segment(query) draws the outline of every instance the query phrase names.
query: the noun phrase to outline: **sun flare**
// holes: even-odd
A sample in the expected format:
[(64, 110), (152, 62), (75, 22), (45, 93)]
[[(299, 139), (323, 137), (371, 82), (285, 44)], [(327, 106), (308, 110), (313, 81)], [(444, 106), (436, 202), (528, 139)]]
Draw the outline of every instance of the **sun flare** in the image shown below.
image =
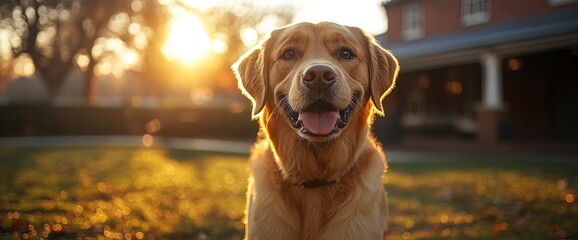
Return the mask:
[(191, 64), (201, 59), (210, 51), (211, 43), (211, 39), (203, 26), (203, 24), (197, 17), (189, 15), (185, 15), (176, 18), (172, 20), (168, 28), (167, 39), (162, 48), (163, 54), (170, 60), (176, 60), (186, 64)]

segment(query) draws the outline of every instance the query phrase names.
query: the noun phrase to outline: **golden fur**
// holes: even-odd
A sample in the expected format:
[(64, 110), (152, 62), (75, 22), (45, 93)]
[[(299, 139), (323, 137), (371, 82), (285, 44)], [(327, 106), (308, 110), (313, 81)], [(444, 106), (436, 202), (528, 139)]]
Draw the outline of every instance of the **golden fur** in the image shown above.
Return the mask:
[[(383, 115), (382, 100), (393, 88), (399, 68), (397, 61), (389, 52), (381, 48), (372, 37), (365, 34), (359, 29), (325, 22), (317, 24), (302, 23), (275, 30), (260, 44), (241, 57), (233, 67), (242, 91), (253, 103), (252, 117), (260, 120), (261, 129), (259, 138), (252, 151), (250, 162), (250, 174), (246, 214), (246, 239), (304, 240), (341, 239), (383, 239), (387, 223), (387, 196), (382, 184), (382, 176), (388, 166), (381, 148), (371, 136), (370, 129), (374, 113)], [(327, 102), (340, 111), (351, 105), (352, 111), (346, 127), (336, 127), (333, 133), (322, 135), (308, 134), (292, 126), (286, 111), (292, 112), (305, 111), (309, 105), (318, 100)], [(314, 92), (305, 86), (302, 79), (307, 67), (317, 64), (328, 66), (335, 70), (335, 81), (327, 92)], [(310, 188), (304, 183), (318, 180), (324, 183)]]

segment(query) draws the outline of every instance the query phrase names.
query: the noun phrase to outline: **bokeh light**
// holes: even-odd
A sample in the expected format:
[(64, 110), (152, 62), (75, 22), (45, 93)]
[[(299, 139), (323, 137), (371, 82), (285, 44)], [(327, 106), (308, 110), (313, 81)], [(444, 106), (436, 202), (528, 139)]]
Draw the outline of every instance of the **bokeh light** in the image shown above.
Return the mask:
[(150, 134), (144, 134), (142, 137), (142, 144), (146, 147), (151, 147), (154, 143), (154, 137)]

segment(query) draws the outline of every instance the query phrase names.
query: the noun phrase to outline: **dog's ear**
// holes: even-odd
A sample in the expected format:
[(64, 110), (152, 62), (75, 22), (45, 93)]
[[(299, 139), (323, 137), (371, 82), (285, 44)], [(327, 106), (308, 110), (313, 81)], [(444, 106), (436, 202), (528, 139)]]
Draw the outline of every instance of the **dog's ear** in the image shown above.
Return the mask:
[(368, 36), (369, 54), (369, 88), (374, 109), (376, 113), (382, 116), (384, 115), (384, 111), (382, 101), (391, 91), (394, 88), (396, 79), (399, 71), (399, 64), (397, 59), (393, 56), (391, 52), (384, 49), (378, 44), (372, 36)]
[(265, 40), (263, 43), (258, 45), (239, 58), (232, 66), (234, 72), (238, 81), (238, 86), (242, 92), (253, 104), (252, 117), (254, 119), (258, 118), (260, 113), (264, 107), (266, 98), (267, 80), (267, 64), (265, 52)]

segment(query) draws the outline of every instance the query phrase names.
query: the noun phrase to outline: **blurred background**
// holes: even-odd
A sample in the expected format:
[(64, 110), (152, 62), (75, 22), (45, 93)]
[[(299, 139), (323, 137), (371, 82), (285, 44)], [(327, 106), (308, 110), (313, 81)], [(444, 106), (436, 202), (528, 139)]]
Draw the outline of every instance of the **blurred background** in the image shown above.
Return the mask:
[[(355, 5), (354, 10), (346, 2), (272, 1), (195, 1), (188, 0), (58, 1), (3, 1), (0, 10), (0, 116), (0, 136), (111, 135), (127, 135), (152, 134), (168, 137), (238, 138), (253, 139), (257, 128), (248, 115), (249, 103), (239, 92), (230, 67), (238, 57), (273, 29), (297, 21), (336, 20), (362, 26), (376, 34), (386, 30), (386, 19), (379, 1), (366, 1)], [(339, 11), (321, 10), (328, 5)], [(344, 17), (344, 11), (357, 12)], [(359, 18), (362, 14), (369, 18)]]
[(257, 132), (257, 123), (250, 120), (250, 102), (239, 92), (230, 65), (274, 28), (301, 21), (330, 21), (363, 28), (399, 59), (401, 69), (395, 90), (384, 100), (385, 117), (376, 117), (374, 132), (383, 143), (390, 167), (383, 181), (390, 197), (390, 227), (386, 235), (390, 239), (578, 239), (577, 175), (578, 147), (578, 0), (329, 0), (309, 1), (255, 0), (0, 0), (0, 239), (242, 239), (248, 152)]
[(240, 95), (229, 67), (240, 55), (274, 28), (298, 21), (330, 21), (362, 27), (399, 58), (402, 68), (396, 89), (386, 102), (387, 117), (376, 120), (376, 133), (382, 141), (412, 148), (422, 146), (433, 138), (442, 140), (440, 145), (496, 146), (500, 143), (531, 143), (536, 146), (568, 144), (578, 142), (578, 97), (575, 92), (578, 76), (578, 22), (576, 1), (567, 0), (497, 1), (468, 0), (420, 1), (364, 1), (354, 4), (343, 1), (215, 1), (171, 0), (97, 1), (69, 0), (63, 1), (3, 0), (0, 11), (0, 136), (107, 135), (132, 135), (153, 134), (166, 137), (251, 139), (257, 128), (249, 119), (249, 102)]

